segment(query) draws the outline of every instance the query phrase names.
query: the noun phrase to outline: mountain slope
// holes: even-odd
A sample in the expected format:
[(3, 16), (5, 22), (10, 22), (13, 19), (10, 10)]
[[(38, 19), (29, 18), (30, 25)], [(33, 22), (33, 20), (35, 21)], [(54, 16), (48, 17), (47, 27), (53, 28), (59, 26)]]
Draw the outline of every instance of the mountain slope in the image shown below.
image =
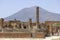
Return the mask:
[[(10, 16), (5, 18), (5, 20), (11, 20), (15, 19), (23, 21), (28, 21), (29, 18), (32, 18), (33, 22), (37, 21), (36, 20), (36, 7), (34, 6), (35, 7), (25, 8), (23, 9), (14, 14)], [(39, 10), (39, 18), (40, 16), (39, 20), (40, 22), (49, 21), (60, 21), (60, 14), (53, 13), (49, 12), (44, 9), (40, 7)]]

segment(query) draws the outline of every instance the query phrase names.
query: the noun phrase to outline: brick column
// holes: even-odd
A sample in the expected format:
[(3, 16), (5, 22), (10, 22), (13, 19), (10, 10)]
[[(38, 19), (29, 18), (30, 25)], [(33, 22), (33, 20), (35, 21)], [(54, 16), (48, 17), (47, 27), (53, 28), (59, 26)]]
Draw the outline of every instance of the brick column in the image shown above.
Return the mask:
[(39, 25), (39, 7), (36, 7), (36, 29)]
[(0, 31), (2, 29), (3, 25), (3, 23), (4, 19), (2, 18), (0, 18)]

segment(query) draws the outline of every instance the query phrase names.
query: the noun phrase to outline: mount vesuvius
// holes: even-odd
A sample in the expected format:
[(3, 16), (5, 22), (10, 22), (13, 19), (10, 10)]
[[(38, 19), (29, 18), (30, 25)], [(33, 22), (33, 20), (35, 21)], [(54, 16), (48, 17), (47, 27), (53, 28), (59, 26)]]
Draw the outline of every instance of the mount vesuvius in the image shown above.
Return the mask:
[[(12, 20), (16, 19), (22, 21), (28, 21), (30, 17), (31, 19), (32, 17), (32, 21), (35, 22), (36, 20), (36, 6), (32, 6), (34, 7), (26, 8), (25, 8), (12, 15), (5, 18), (3, 19), (8, 20)], [(51, 21), (60, 21), (60, 14), (49, 12), (46, 10), (40, 7), (39, 8), (39, 20), (40, 22)]]

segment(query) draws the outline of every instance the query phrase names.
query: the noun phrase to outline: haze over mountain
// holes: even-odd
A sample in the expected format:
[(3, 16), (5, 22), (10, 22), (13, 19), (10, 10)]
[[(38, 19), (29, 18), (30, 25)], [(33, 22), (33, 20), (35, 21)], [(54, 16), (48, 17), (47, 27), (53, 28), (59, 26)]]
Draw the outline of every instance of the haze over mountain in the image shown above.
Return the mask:
[[(5, 18), (3, 19), (8, 20), (12, 20), (16, 19), (19, 20), (24, 21), (24, 22), (29, 20), (29, 18), (32, 18), (33, 22), (37, 21), (36, 20), (36, 6), (32, 6), (34, 7), (26, 8), (25, 8), (12, 15)], [(39, 20), (40, 22), (51, 21), (60, 21), (60, 14), (53, 13), (49, 12), (46, 10), (40, 7), (39, 10)]]

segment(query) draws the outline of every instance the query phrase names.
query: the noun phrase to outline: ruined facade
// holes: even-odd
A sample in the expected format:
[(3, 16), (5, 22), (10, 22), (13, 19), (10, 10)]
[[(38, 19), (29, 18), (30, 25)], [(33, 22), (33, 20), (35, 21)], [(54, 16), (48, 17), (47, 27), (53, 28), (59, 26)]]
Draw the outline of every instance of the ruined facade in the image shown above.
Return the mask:
[[(8, 38), (6, 37), (11, 38), (43, 38), (47, 36), (58, 35), (59, 37), (60, 33), (60, 21), (47, 21), (44, 23), (40, 23), (39, 20), (39, 7), (36, 7), (36, 22), (35, 23), (31, 21), (33, 20), (30, 18), (29, 17), (29, 21), (25, 22), (19, 21), (21, 20), (13, 19), (15, 20), (6, 21), (2, 18), (0, 18), (0, 36), (1, 38), (4, 37)], [(54, 29), (54, 30), (53, 31), (53, 29)]]

